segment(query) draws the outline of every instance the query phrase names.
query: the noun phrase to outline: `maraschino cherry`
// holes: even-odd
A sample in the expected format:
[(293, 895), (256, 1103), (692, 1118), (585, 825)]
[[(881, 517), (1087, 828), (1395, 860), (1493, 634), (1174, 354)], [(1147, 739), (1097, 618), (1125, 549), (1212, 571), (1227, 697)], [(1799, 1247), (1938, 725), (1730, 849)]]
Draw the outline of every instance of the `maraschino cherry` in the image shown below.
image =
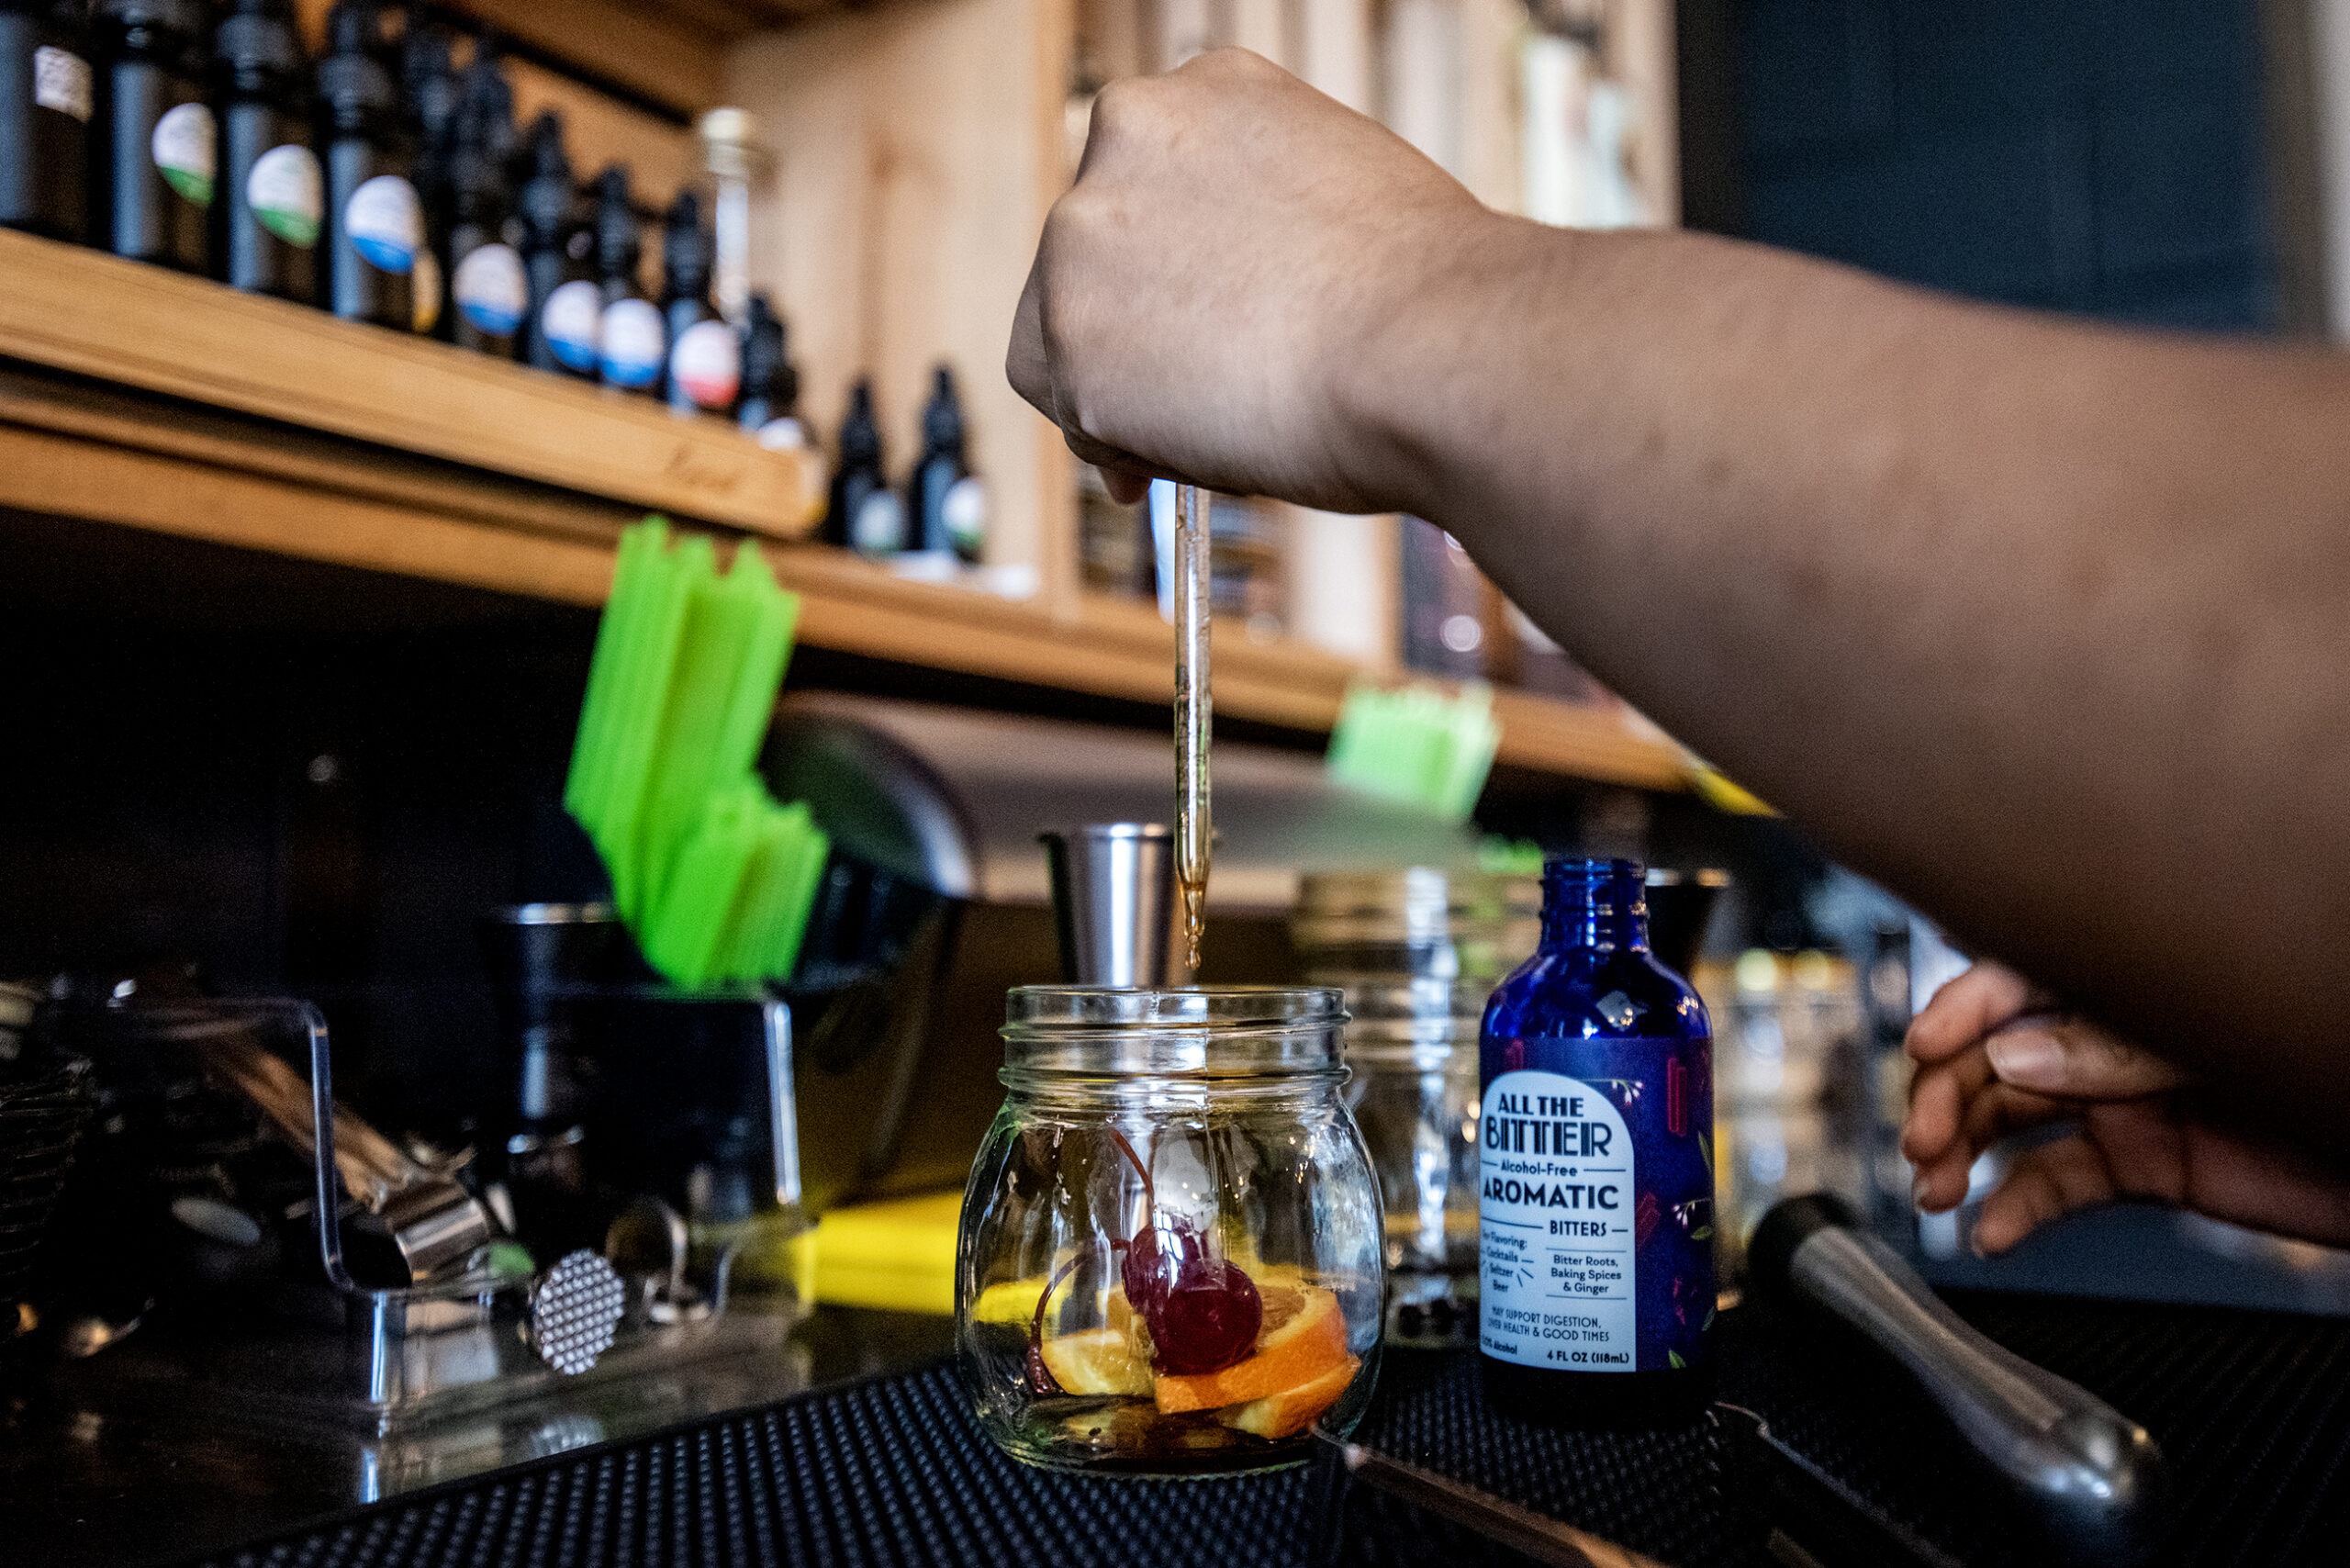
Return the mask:
[[(1142, 1316), (1153, 1342), (1155, 1366), (1161, 1372), (1179, 1374), (1208, 1373), (1236, 1363), (1253, 1347), (1262, 1324), (1263, 1302), (1254, 1281), (1230, 1260), (1212, 1256), (1198, 1226), (1184, 1215), (1165, 1215), (1158, 1209), (1153, 1175), (1122, 1132), (1113, 1126), (1109, 1133), (1143, 1181), (1146, 1203), (1143, 1227), (1129, 1240), (1113, 1241), (1112, 1248), (1124, 1253), (1120, 1275), (1130, 1306)], [(1061, 1392), (1042, 1361), (1042, 1327), (1046, 1306), (1055, 1289), (1077, 1265), (1074, 1258), (1055, 1273), (1041, 1296), (1031, 1327), (1027, 1370), (1032, 1388), (1041, 1395)]]

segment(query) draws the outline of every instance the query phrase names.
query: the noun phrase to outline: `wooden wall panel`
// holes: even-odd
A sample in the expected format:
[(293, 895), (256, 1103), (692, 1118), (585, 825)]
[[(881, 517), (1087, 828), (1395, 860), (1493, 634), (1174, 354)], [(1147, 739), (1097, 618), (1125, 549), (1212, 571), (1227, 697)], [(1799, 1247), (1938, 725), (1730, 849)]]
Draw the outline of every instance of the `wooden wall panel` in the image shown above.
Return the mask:
[(972, 463), (990, 489), (990, 562), (1034, 564), (1044, 576), (1048, 602), (1066, 605), (1076, 586), (1074, 476), (1057, 432), (1012, 392), (1002, 371), (1010, 325), (1046, 211), (1066, 182), (1061, 135), (1074, 19), (1067, 0), (941, 0), (934, 4), (833, 17), (744, 42), (730, 56), (729, 97), (756, 115), (778, 167), (754, 202), (752, 273), (787, 313), (803, 377), (803, 404), (830, 441), (857, 375), (872, 375), (893, 481), (918, 453), (919, 416), (936, 362), (953, 366), (968, 420)]

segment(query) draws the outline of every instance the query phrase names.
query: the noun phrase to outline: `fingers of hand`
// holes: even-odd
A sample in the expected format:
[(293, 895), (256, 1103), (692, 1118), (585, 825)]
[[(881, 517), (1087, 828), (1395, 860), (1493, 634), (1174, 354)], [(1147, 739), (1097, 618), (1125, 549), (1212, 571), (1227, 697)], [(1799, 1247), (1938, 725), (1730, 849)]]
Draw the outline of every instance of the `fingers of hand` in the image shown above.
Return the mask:
[(2034, 1007), (2046, 1004), (2047, 998), (2018, 974), (1995, 961), (1982, 960), (1942, 986), (1911, 1022), (1905, 1043), (1907, 1053), (1915, 1060), (1926, 1064), (1953, 1058), (2002, 1025)]
[(1921, 1070), (1912, 1082), (1910, 1105), (1902, 1137), (1902, 1152), (1918, 1168), (1912, 1193), (1919, 1206), (1932, 1212), (1953, 1207), (1964, 1198), (1967, 1171), (1975, 1152), (1963, 1139), (1968, 1104), (1993, 1080), (1987, 1060), (1978, 1049), (1952, 1060)]
[(2178, 1069), (2087, 1021), (2070, 1017), (2019, 1022), (1993, 1032), (1985, 1043), (1989, 1061), (2002, 1082), (2047, 1094), (2076, 1099), (2112, 1100), (2133, 1098), (2177, 1087), (2186, 1078)]
[(1913, 1082), (1911, 1103), (1902, 1138), (1902, 1151), (1916, 1168), (1912, 1198), (1926, 1212), (1942, 1212), (1957, 1206), (1966, 1195), (1970, 1168), (1980, 1152), (2003, 1137), (2078, 1114), (2076, 1104), (2001, 1082), (1995, 1075), (1986, 1051), (1979, 1047), (1951, 1060), (1920, 1070)]
[(2116, 1182), (2103, 1155), (2086, 1136), (2072, 1136), (2032, 1148), (2018, 1158), (2000, 1184), (1985, 1202), (1974, 1231), (1974, 1246), (1982, 1252), (1995, 1254), (2009, 1250), (2033, 1230), (2076, 1210), (2110, 1202), (2117, 1196)]

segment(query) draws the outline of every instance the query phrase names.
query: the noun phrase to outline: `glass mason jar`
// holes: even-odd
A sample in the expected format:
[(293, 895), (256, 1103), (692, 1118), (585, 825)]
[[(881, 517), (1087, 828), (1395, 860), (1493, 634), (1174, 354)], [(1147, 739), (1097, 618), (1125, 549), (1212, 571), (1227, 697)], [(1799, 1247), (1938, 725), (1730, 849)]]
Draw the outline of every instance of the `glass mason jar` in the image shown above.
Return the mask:
[(1381, 1198), (1362, 1141), (1341, 1100), (1343, 1008), (1336, 989), (1120, 990), (1023, 986), (1008, 993), (1003, 1105), (976, 1160), (964, 1201), (957, 1257), (957, 1337), (961, 1366), (983, 1428), (1013, 1457), (1048, 1468), (1163, 1475), (1223, 1473), (1296, 1463), (1306, 1458), (1314, 1426), (1348, 1432), (1370, 1397), (1382, 1318)]
[(1478, 1042), (1480, 1019), (1495, 983), (1533, 952), (1539, 936), (1540, 880), (1420, 866), (1378, 872), (1315, 873), (1304, 878), (1292, 925), (1292, 945), (1310, 981), (1341, 986), (1348, 1012), (1347, 1101), (1363, 1134), (1382, 1192), (1386, 1275), (1386, 1343), (1453, 1348), (1475, 1343), (1478, 1297)]

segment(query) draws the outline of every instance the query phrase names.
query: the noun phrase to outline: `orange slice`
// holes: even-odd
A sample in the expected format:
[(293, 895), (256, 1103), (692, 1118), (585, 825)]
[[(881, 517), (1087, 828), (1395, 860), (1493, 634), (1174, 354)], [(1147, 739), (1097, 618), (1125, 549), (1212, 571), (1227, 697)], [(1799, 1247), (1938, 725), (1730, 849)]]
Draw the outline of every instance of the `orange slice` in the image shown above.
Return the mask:
[(1103, 1328), (1046, 1338), (1040, 1351), (1046, 1368), (1065, 1393), (1074, 1395), (1149, 1395), (1153, 1391), (1152, 1372), (1147, 1361), (1135, 1354), (1128, 1334), (1116, 1328)]
[(1156, 1379), (1155, 1396), (1159, 1411), (1169, 1414), (1209, 1409), (1262, 1399), (1304, 1386), (1347, 1361), (1346, 1326), (1334, 1292), (1317, 1287), (1287, 1288), (1276, 1286), (1263, 1290), (1264, 1321), (1252, 1353), (1231, 1366), (1209, 1373), (1160, 1375)]
[(1351, 1356), (1304, 1385), (1219, 1412), (1216, 1417), (1220, 1424), (1270, 1440), (1285, 1438), (1306, 1428), (1348, 1388), (1360, 1366), (1360, 1359)]

